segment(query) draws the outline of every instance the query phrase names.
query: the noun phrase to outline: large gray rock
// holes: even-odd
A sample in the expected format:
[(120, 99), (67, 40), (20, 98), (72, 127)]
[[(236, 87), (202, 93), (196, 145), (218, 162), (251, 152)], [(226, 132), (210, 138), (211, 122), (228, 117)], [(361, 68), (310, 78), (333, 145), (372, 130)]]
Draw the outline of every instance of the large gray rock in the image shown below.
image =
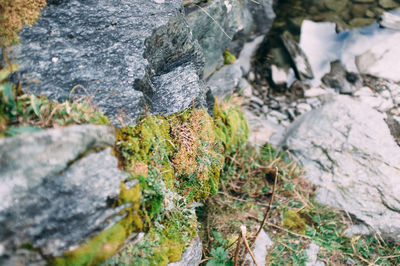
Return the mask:
[(317, 193), (317, 201), (344, 210), (379, 233), (384, 237), (400, 241), (400, 179), (400, 151), (389, 131), (382, 114), (361, 103), (342, 96), (300, 117), (291, 127), (282, 143), (283, 147), (288, 147), (295, 157), (300, 160), (307, 172), (306, 177), (319, 186)]
[(36, 24), (32, 27), (25, 27), (21, 33), (21, 45), (13, 47), (13, 57), (21, 67), (19, 72), (26, 92), (45, 95), (52, 99), (65, 100), (69, 95), (73, 87), (84, 96), (91, 96), (99, 108), (117, 125), (118, 117), (123, 118), (126, 124), (132, 123), (143, 110), (146, 103), (154, 113), (162, 112), (167, 113), (179, 111), (191, 104), (194, 97), (200, 101), (197, 105), (204, 103), (204, 89), (199, 77), (203, 69), (204, 59), (197, 43), (193, 38), (183, 15), (182, 0), (126, 0), (108, 1), (50, 0)]
[(117, 199), (120, 192), (120, 183), (127, 179), (128, 174), (118, 170), (118, 161), (111, 153), (111, 149), (106, 147), (114, 144), (114, 131), (109, 127), (88, 125), (46, 130), (30, 134), (23, 134), (15, 137), (0, 139), (0, 180), (1, 184), (0, 193), (0, 246), (4, 248), (0, 258), (0, 265), (6, 264), (11, 265), (24, 260), (27, 264), (41, 259), (39, 255), (23, 248), (27, 243), (45, 257), (61, 256), (66, 250), (71, 249), (83, 243), (101, 231), (117, 222), (121, 218), (120, 211), (128, 206), (123, 205), (115, 208), (110, 207), (110, 200)]
[(257, 1), (247, 0), (214, 0), (202, 5), (198, 5), (190, 6), (185, 9), (186, 13), (186, 18), (192, 30), (194, 36), (202, 47), (206, 63), (203, 76), (207, 77), (223, 64), (223, 52), (230, 44), (232, 40), (245, 37), (245, 38), (252, 34), (265, 34), (270, 28), (275, 15), (272, 8), (272, 0), (261, 0)]

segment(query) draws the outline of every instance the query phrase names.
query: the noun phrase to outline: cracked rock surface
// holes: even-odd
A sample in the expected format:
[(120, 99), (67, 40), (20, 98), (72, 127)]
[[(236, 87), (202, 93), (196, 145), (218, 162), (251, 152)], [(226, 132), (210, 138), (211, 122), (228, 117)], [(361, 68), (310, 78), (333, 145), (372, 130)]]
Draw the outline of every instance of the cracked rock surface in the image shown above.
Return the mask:
[(200, 76), (203, 70), (204, 59), (197, 41), (193, 39), (190, 29), (184, 18), (182, 0), (158, 1), (154, 0), (80, 1), (50, 0), (38, 20), (33, 27), (25, 27), (20, 35), (21, 45), (13, 47), (13, 57), (20, 67), (18, 75), (22, 81), (23, 87), (26, 93), (40, 94), (59, 101), (67, 99), (70, 95), (80, 97), (87, 96), (92, 97), (94, 102), (110, 119), (115, 124), (119, 124), (117, 117), (122, 119), (129, 125), (143, 112), (145, 103), (153, 113), (169, 113), (176, 112), (188, 107), (196, 99), (197, 107), (205, 102), (205, 90)]
[(315, 109), (298, 118), (291, 126), (281, 146), (288, 147), (295, 157), (299, 159), (307, 171), (306, 177), (318, 186), (317, 200), (323, 203), (348, 212), (358, 220), (369, 226), (371, 231), (376, 231), (388, 239), (400, 241), (400, 178), (400, 148), (396, 144), (384, 120), (384, 115), (364, 104), (343, 96), (336, 96), (333, 100), (324, 104), (321, 108)]
[(111, 155), (111, 147), (114, 143), (114, 131), (111, 127), (101, 126), (86, 125), (46, 130), (34, 133), (24, 134), (14, 137), (0, 139), (0, 211), (0, 246), (5, 247), (0, 257), (0, 265), (26, 265), (34, 262), (37, 264), (44, 263), (38, 254), (21, 248), (24, 244), (29, 243), (43, 255), (52, 257), (61, 255), (66, 251), (81, 244), (120, 219), (119, 213), (126, 205), (115, 208), (109, 207), (109, 200), (118, 198), (120, 191), (120, 183), (128, 178), (128, 174), (119, 170), (117, 158)]

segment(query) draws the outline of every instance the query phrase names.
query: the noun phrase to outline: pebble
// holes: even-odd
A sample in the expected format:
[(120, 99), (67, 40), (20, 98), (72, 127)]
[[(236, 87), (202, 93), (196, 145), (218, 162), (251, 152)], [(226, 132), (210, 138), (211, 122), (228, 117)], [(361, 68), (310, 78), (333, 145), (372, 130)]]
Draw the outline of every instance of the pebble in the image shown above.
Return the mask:
[(310, 89), (305, 91), (304, 96), (307, 98), (311, 98), (316, 97), (329, 93), (328, 91), (321, 88), (312, 88)]

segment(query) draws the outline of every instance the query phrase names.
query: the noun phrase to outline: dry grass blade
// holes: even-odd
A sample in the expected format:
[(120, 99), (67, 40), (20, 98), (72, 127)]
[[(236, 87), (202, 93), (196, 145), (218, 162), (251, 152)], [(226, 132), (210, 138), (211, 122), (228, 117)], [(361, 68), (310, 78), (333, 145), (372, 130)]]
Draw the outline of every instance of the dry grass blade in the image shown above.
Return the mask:
[(235, 256), (234, 265), (236, 266), (238, 265), (239, 253), (241, 245), (242, 240), (241, 237), (241, 233), (239, 233), (239, 237), (237, 241), (237, 245), (235, 251)]
[[(242, 237), (246, 248), (254, 262), (256, 266), (259, 266), (251, 249), (248, 243), (246, 236), (246, 227), (242, 225), (240, 228)], [(247, 252), (245, 252), (241, 262), (240, 265), (243, 265), (243, 261), (244, 261), (247, 254)]]

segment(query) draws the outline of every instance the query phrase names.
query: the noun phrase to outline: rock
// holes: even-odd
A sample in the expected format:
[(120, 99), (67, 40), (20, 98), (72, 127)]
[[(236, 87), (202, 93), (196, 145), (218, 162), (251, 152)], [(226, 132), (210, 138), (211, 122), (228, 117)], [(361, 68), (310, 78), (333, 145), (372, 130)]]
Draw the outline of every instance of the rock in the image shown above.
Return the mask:
[(219, 70), (214, 73), (207, 81), (207, 85), (211, 90), (213, 94), (220, 99), (221, 99), (228, 95), (232, 92), (238, 87), (239, 83), (242, 78), (242, 72), (239, 65), (234, 64), (232, 65), (226, 65)]
[(265, 105), (264, 104), (263, 100), (262, 100), (259, 98), (253, 95), (250, 99), (250, 101), (253, 105), (257, 105), (260, 109), (261, 108)]
[(400, 82), (400, 77), (398, 73), (398, 69), (400, 69), (400, 53), (398, 50), (398, 41), (400, 36), (400, 32), (395, 32), (385, 37), (384, 41), (377, 43), (366, 51), (356, 56), (355, 61), (358, 71), (362, 74), (366, 74), (391, 80), (395, 82)]
[(192, 240), (191, 244), (185, 251), (182, 255), (182, 259), (181, 260), (177, 262), (169, 263), (168, 266), (198, 266), (200, 263), (202, 256), (202, 244), (201, 240), (197, 237)]
[(271, 65), (271, 73), (272, 85), (276, 88), (281, 91), (285, 91), (287, 84), (288, 78), (288, 74), (286, 70), (282, 68), (280, 68), (275, 65)]
[(274, 121), (269, 120), (264, 116), (257, 116), (251, 111), (244, 109), (244, 113), (248, 121), (249, 125), (250, 132), (248, 140), (251, 145), (255, 145), (261, 147), (268, 143), (272, 145), (276, 145), (279, 143), (283, 136), (285, 128), (277, 123), (272, 122)]
[(368, 96), (373, 96), (374, 94), (372, 90), (368, 87), (365, 86), (356, 91), (353, 95), (357, 97)]
[(125, 124), (131, 124), (144, 110), (144, 104), (148, 105), (154, 113), (163, 112), (171, 113), (186, 107), (192, 103), (192, 98), (199, 99), (198, 105), (202, 104), (205, 93), (199, 78), (203, 70), (204, 60), (199, 45), (193, 38), (182, 12), (182, 4), (181, 0), (159, 1), (138, 0), (130, 1), (125, 0), (111, 1), (104, 0), (84, 2), (76, 0), (68, 1), (52, 1), (48, 2), (39, 19), (33, 27), (25, 27), (21, 33), (21, 45), (13, 47), (13, 57), (21, 68), (19, 72), (26, 93), (45, 95), (52, 99), (61, 101), (67, 99), (73, 89), (75, 95), (92, 97), (95, 103), (115, 124), (119, 124), (117, 118), (122, 116), (126, 119)]
[(376, 20), (373, 18), (363, 18), (357, 17), (359, 18), (355, 18), (350, 21), (349, 24), (351, 27), (356, 28), (363, 27), (371, 24), (375, 22)]
[(387, 120), (386, 121), (389, 127), (390, 131), (392, 135), (398, 143), (399, 141), (400, 143), (400, 116), (388, 116)]
[[(262, 229), (260, 232), (259, 236), (257, 238), (254, 243), (254, 247), (252, 250), (255, 258), (259, 266), (260, 265), (266, 265), (266, 257), (268, 253), (268, 249), (273, 245), (273, 243), (271, 239), (267, 233)], [(244, 261), (244, 265), (252, 266), (256, 265), (249, 254), (248, 253)]]
[[(0, 257), (0, 264), (12, 264), (18, 261), (24, 261), (28, 264), (38, 260), (43, 262), (43, 258), (60, 256), (66, 251), (74, 248), (115, 223), (122, 218), (119, 213), (128, 206), (111, 207), (110, 200), (117, 199), (120, 192), (120, 184), (130, 176), (119, 170), (117, 159), (111, 155), (111, 149), (106, 147), (114, 144), (114, 131), (111, 127), (86, 125), (84, 126), (71, 126), (66, 128), (52, 129), (0, 139), (0, 163), (1, 167), (0, 178), (2, 185), (0, 189), (0, 245), (4, 246), (6, 257)], [(28, 242), (33, 248), (30, 253), (21, 247)]]
[(312, 108), (309, 104), (305, 103), (299, 103), (296, 107), (296, 115), (301, 115), (312, 110)]
[(398, 15), (392, 14), (388, 12), (384, 12), (381, 16), (379, 20), (379, 25), (383, 27), (395, 30), (400, 30), (400, 16)]
[(289, 88), (290, 96), (293, 99), (300, 98), (304, 98), (304, 93), (310, 88), (309, 85), (306, 84), (296, 79), (290, 86)]
[(340, 12), (344, 10), (346, 7), (348, 3), (348, 1), (346, 0), (325, 0), (323, 1), (326, 7), (331, 10), (336, 12)]
[(183, 6), (188, 6), (192, 5), (199, 4), (204, 1), (202, 0), (183, 0)]
[(309, 259), (308, 262), (305, 263), (306, 266), (323, 266), (326, 264), (323, 262), (318, 260), (318, 255), (320, 248), (319, 246), (312, 242), (305, 251)]
[(317, 97), (331, 93), (329, 91), (321, 88), (312, 88), (310, 89), (305, 91), (304, 96), (304, 97), (309, 98)]
[(398, 222), (400, 218), (400, 149), (394, 141), (384, 120), (384, 116), (366, 105), (344, 96), (338, 96), (333, 101), (326, 103), (320, 108), (307, 113), (296, 120), (288, 130), (287, 134), (281, 144), (282, 148), (288, 148), (292, 153), (303, 165), (307, 172), (306, 177), (318, 186), (316, 199), (320, 202), (348, 212), (361, 222), (374, 229), (385, 238), (400, 241), (400, 226)]
[(389, 9), (395, 8), (399, 6), (399, 4), (392, 0), (379, 0), (379, 4), (382, 8)]
[(268, 31), (272, 24), (274, 17), (272, 6), (272, 0), (260, 0), (256, 2), (249, 0), (214, 0), (208, 2), (201, 6), (192, 6), (185, 8), (186, 14), (186, 18), (195, 38), (199, 41), (200, 46), (202, 47), (206, 63), (204, 71), (204, 77), (208, 77), (219, 67), (223, 65), (223, 53), (230, 44), (232, 40), (244, 39), (242, 42), (249, 36), (253, 34), (258, 35), (263, 35)]
[(291, 58), (297, 78), (301, 80), (310, 79), (314, 77), (311, 67), (310, 63), (308, 61), (307, 57), (303, 51), (297, 43), (293, 38), (290, 33), (286, 31), (282, 34), (281, 38), (285, 47)]
[(239, 65), (242, 71), (244, 76), (248, 75), (251, 69), (251, 59), (259, 45), (262, 41), (264, 37), (265, 36), (259, 36), (252, 41), (244, 44), (243, 49), (242, 49), (238, 58), (235, 63)]
[[(352, 74), (351, 74), (346, 71), (345, 66), (338, 60), (336, 60), (330, 63), (330, 72), (327, 74), (323, 76), (322, 81), (325, 85), (336, 90), (342, 94), (352, 94), (355, 90), (356, 83), (359, 79)], [(352, 83), (348, 79), (349, 75), (351, 78)]]

